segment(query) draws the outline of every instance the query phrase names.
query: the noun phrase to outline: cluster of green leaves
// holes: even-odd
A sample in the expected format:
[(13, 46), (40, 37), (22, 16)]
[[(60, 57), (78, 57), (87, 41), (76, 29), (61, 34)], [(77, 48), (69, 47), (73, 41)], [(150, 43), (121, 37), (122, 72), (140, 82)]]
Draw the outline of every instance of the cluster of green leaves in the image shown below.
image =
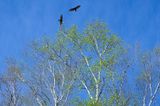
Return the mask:
[[(131, 57), (128, 58), (128, 51), (123, 42), (118, 36), (111, 32), (103, 22), (95, 22), (88, 25), (86, 29), (82, 32), (79, 32), (76, 26), (71, 27), (68, 31), (62, 31), (58, 32), (56, 39), (52, 42), (51, 38), (44, 37), (43, 40), (32, 42), (32, 51), (28, 51), (34, 56), (30, 58), (35, 61), (30, 66), (32, 71), (30, 73), (33, 75), (27, 76), (29, 80), (32, 85), (37, 91), (38, 96), (42, 99), (42, 105), (47, 106), (55, 104), (53, 98), (59, 99), (61, 97), (62, 100), (59, 101), (59, 105), (61, 106), (61, 104), (69, 106), (69, 105), (82, 106), (128, 106), (133, 105), (135, 106), (141, 103), (141, 99), (142, 94), (137, 94), (137, 91), (134, 95), (127, 93), (131, 90), (124, 87), (127, 82), (127, 77), (128, 67), (131, 65), (128, 61)], [(160, 55), (160, 48), (156, 47), (152, 52), (145, 52), (144, 54), (140, 54), (138, 62), (140, 63), (140, 70), (142, 70), (138, 76), (137, 81), (143, 94), (145, 85), (153, 81), (155, 82), (159, 81)], [(17, 68), (11, 63), (7, 70), (12, 70), (14, 74), (9, 75), (15, 77), (17, 82), (23, 78), (23, 75), (20, 68)], [(99, 92), (98, 99), (97, 101), (96, 97), (96, 93), (97, 91), (96, 86)], [(81, 91), (85, 91), (85, 95), (79, 95)], [(93, 97), (87, 94), (87, 89)], [(86, 100), (82, 97), (85, 96)], [(154, 83), (152, 87), (155, 87)], [(84, 88), (88, 86), (88, 89)], [(49, 91), (55, 89), (55, 91)], [(30, 103), (35, 105), (36, 103)], [(30, 72), (27, 72), (26, 75)], [(152, 80), (149, 78), (152, 77)], [(87, 84), (84, 86), (83, 84)], [(64, 97), (68, 97), (67, 99)]]

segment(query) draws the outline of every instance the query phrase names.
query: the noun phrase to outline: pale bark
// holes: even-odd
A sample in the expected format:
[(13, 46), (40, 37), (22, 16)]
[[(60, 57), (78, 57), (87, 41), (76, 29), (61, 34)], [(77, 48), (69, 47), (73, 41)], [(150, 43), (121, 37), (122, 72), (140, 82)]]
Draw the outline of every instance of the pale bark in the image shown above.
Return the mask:
[(147, 88), (148, 88), (146, 84), (145, 89), (143, 99), (143, 106), (146, 106), (146, 100), (147, 92)]
[(160, 88), (160, 83), (159, 81), (155, 89), (153, 94), (150, 99), (148, 106), (151, 106), (155, 98), (157, 93)]
[(43, 104), (37, 96), (36, 99), (36, 100), (39, 105), (39, 106), (43, 106)]
[(90, 91), (89, 90), (87, 86), (84, 81), (81, 80), (82, 85), (84, 86), (88, 94), (90, 99), (92, 100), (93, 98)]

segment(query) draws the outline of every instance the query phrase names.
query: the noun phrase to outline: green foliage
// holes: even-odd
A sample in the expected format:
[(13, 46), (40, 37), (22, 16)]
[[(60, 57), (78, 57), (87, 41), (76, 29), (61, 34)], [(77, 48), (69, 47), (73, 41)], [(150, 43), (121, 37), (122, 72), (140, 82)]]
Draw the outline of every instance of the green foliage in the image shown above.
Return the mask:
[(81, 102), (75, 101), (74, 105), (75, 104), (77, 106), (104, 106), (104, 103), (99, 101), (97, 102), (94, 100), (88, 100), (84, 101), (79, 101)]
[[(128, 50), (119, 37), (110, 31), (104, 23), (96, 21), (95, 23), (89, 24), (85, 30), (80, 33), (75, 25), (66, 31), (62, 31), (58, 32), (56, 39), (52, 42), (51, 38), (44, 37), (42, 40), (33, 42), (32, 47), (32, 52), (36, 58), (32, 65), (29, 64), (29, 68), (33, 70), (31, 74), (25, 73), (29, 80), (28, 82), (32, 84), (31, 86), (36, 90), (37, 95), (44, 106), (50, 105), (53, 106), (54, 99), (59, 99), (58, 102), (68, 106), (72, 105), (79, 106), (130, 106), (135, 105), (141, 103), (138, 97), (134, 97), (133, 95), (129, 95), (130, 91), (129, 86), (126, 90), (127, 76), (128, 66), (128, 58), (123, 58), (128, 55)], [(159, 71), (155, 71), (160, 69), (160, 48), (156, 47), (152, 52), (146, 52), (141, 55), (138, 61), (141, 63), (140, 69), (141, 71), (139, 75), (133, 77), (137, 77), (137, 82), (141, 85), (141, 89), (144, 93), (145, 84), (149, 83), (153, 80), (158, 81), (159, 75)], [(23, 74), (21, 74), (20, 68), (10, 65), (9, 70), (13, 70), (11, 75), (16, 75), (13, 77), (19, 77), (19, 79), (23, 79)], [(79, 92), (83, 91), (85, 89), (87, 100), (83, 100), (83, 97), (79, 96)], [(36, 100), (35, 93), (30, 101)], [(75, 98), (79, 100), (71, 101)], [(97, 100), (97, 92), (99, 93)], [(151, 81), (150, 76), (153, 76)], [(154, 70), (154, 74), (151, 70)], [(154, 83), (152, 87), (155, 87)], [(148, 100), (151, 97), (147, 97)], [(90, 94), (87, 92), (90, 91)], [(87, 87), (88, 89), (84, 88)]]
[(86, 105), (87, 106), (102, 106), (104, 105), (100, 102), (96, 102), (95, 100), (91, 100), (87, 102)]

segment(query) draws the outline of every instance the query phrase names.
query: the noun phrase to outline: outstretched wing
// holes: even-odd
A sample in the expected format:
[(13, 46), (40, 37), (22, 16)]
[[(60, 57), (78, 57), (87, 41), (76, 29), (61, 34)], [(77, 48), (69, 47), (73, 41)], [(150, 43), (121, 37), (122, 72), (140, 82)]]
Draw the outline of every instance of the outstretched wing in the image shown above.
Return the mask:
[(63, 21), (63, 15), (61, 15), (60, 18), (61, 21)]
[(78, 9), (80, 8), (80, 5), (79, 5), (74, 8)]
[(75, 7), (68, 10), (70, 11), (75, 11), (80, 8), (80, 5), (78, 5)]
[(68, 10), (70, 11), (75, 11), (75, 8), (71, 8), (71, 9)]

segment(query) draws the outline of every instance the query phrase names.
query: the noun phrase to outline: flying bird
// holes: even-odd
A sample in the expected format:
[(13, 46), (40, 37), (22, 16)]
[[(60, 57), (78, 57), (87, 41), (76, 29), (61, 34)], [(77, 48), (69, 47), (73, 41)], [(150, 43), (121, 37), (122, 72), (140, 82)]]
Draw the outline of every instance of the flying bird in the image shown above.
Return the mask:
[(69, 9), (70, 12), (75, 11), (76, 13), (77, 9), (78, 9), (82, 6), (78, 5), (76, 7)]
[(60, 26), (63, 24), (63, 15), (61, 15), (59, 20)]
[(63, 19), (63, 15), (61, 15), (59, 21), (60, 26), (60, 30), (62, 30)]

